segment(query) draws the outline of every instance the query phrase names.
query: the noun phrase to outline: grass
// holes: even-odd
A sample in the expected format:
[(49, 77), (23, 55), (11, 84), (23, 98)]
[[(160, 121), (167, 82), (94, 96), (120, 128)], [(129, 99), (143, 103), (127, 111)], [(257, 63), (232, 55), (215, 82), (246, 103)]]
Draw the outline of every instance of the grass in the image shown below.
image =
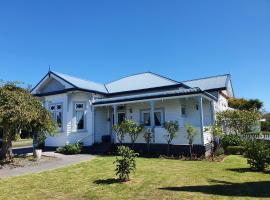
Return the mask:
[(29, 138), (31, 139), (21, 139), (17, 141), (13, 141), (12, 143), (12, 147), (14, 148), (19, 147), (32, 146), (33, 139)]
[(250, 171), (246, 163), (246, 159), (240, 156), (229, 156), (222, 162), (194, 161), (186, 161), (152, 158), (138, 158), (137, 163), (137, 172), (131, 176), (132, 180), (126, 183), (119, 183), (114, 174), (114, 157), (98, 157), (91, 161), (52, 171), (12, 178), (0, 180), (0, 199), (94, 199), (191, 199), (252, 199), (256, 198), (265, 199), (270, 198), (270, 174)]

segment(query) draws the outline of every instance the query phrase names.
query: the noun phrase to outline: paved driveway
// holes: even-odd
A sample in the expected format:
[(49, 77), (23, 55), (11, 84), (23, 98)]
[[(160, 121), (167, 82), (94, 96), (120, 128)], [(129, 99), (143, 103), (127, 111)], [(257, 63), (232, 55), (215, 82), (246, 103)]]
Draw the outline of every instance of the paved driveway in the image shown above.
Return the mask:
[[(96, 157), (93, 155), (87, 154), (67, 155), (60, 154), (52, 152), (43, 152), (43, 155), (58, 158), (47, 162), (41, 163), (37, 165), (33, 166), (29, 166), (13, 168), (13, 169), (8, 168), (0, 169), (0, 179), (4, 178), (17, 176), (34, 173), (37, 173), (45, 171), (52, 170), (70, 165), (75, 164), (82, 162), (91, 160), (92, 159)], [(21, 150), (23, 151), (27, 151), (27, 149), (25, 150)]]

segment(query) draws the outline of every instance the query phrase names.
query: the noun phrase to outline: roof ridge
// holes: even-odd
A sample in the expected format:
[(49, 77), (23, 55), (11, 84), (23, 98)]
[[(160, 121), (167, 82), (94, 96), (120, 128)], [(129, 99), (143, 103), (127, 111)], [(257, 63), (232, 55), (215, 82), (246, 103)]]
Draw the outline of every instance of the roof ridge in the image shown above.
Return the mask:
[(232, 75), (228, 73), (228, 74), (217, 75), (204, 77), (200, 78), (186, 80), (184, 81), (179, 81), (182, 83), (186, 82), (199, 80), (212, 78), (226, 76), (230, 76)]
[(107, 85), (111, 83), (115, 82), (128, 77), (142, 74), (149, 73), (149, 71), (144, 72), (136, 73), (129, 75), (127, 75), (112, 81), (106, 83), (105, 85)]
[(127, 75), (123, 77), (107, 83), (104, 85), (106, 85), (119, 81), (119, 80), (134, 76), (144, 74), (148, 74), (146, 73), (151, 74), (157, 76), (164, 79), (168, 80), (177, 84), (181, 83), (181, 82), (171, 79), (162, 75), (160, 75), (156, 73), (150, 71), (146, 71), (144, 72), (136, 73), (129, 75)]

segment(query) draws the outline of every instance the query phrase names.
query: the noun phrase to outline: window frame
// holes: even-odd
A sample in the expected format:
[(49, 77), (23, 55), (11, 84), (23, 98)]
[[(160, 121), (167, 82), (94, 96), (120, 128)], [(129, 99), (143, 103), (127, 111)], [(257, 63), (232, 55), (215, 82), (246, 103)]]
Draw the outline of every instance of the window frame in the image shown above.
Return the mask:
[[(75, 126), (76, 132), (83, 132), (87, 130), (86, 125), (87, 125), (86, 120), (87, 120), (86, 117), (86, 110), (87, 110), (86, 106), (86, 102), (82, 101), (75, 101), (77, 102), (73, 102), (73, 116), (75, 120)], [(77, 119), (76, 112), (79, 111), (83, 112), (83, 127), (84, 125), (83, 129), (78, 129)], [(76, 108), (77, 103), (78, 104), (83, 104), (83, 108), (82, 109), (78, 108), (80, 109)]]
[[(165, 112), (164, 108), (155, 108), (154, 111), (154, 113), (159, 112), (161, 113), (161, 119), (160, 124), (162, 125), (155, 125), (155, 127), (164, 127), (165, 119)], [(151, 109), (143, 109), (141, 110), (140, 111), (140, 123), (145, 127), (149, 127), (151, 126), (151, 122), (150, 120), (150, 124), (149, 126), (144, 124), (144, 115), (145, 113), (149, 113), (149, 117), (151, 114)]]
[[(63, 132), (63, 103), (61, 102), (57, 103), (51, 103), (47, 106), (49, 106), (48, 109), (49, 112), (52, 113), (55, 124), (57, 125), (58, 131)], [(57, 115), (55, 114), (60, 113), (61, 113), (61, 127), (58, 126), (57, 119)], [(55, 106), (55, 109), (53, 110), (51, 110), (52, 105), (53, 106)], [(60, 104), (61, 108), (62, 109), (57, 109), (57, 108)]]

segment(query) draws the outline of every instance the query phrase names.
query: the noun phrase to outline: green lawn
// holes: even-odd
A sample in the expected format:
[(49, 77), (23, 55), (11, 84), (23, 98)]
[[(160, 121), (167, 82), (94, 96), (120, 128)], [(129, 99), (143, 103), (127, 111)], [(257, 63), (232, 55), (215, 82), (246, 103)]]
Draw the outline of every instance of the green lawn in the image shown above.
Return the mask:
[(239, 156), (229, 156), (222, 162), (216, 163), (205, 161), (184, 161), (176, 160), (139, 158), (137, 164), (137, 170), (135, 175), (132, 175), (132, 181), (125, 183), (118, 183), (115, 178), (113, 161), (115, 157), (98, 157), (91, 161), (52, 171), (24, 176), (0, 180), (0, 199), (197, 199), (237, 199), (270, 198), (270, 174), (254, 172), (250, 172), (246, 163), (246, 159)]
[(31, 139), (21, 139), (17, 141), (13, 141), (12, 143), (12, 147), (16, 148), (17, 147), (32, 146), (33, 140), (34, 139), (29, 138)]

